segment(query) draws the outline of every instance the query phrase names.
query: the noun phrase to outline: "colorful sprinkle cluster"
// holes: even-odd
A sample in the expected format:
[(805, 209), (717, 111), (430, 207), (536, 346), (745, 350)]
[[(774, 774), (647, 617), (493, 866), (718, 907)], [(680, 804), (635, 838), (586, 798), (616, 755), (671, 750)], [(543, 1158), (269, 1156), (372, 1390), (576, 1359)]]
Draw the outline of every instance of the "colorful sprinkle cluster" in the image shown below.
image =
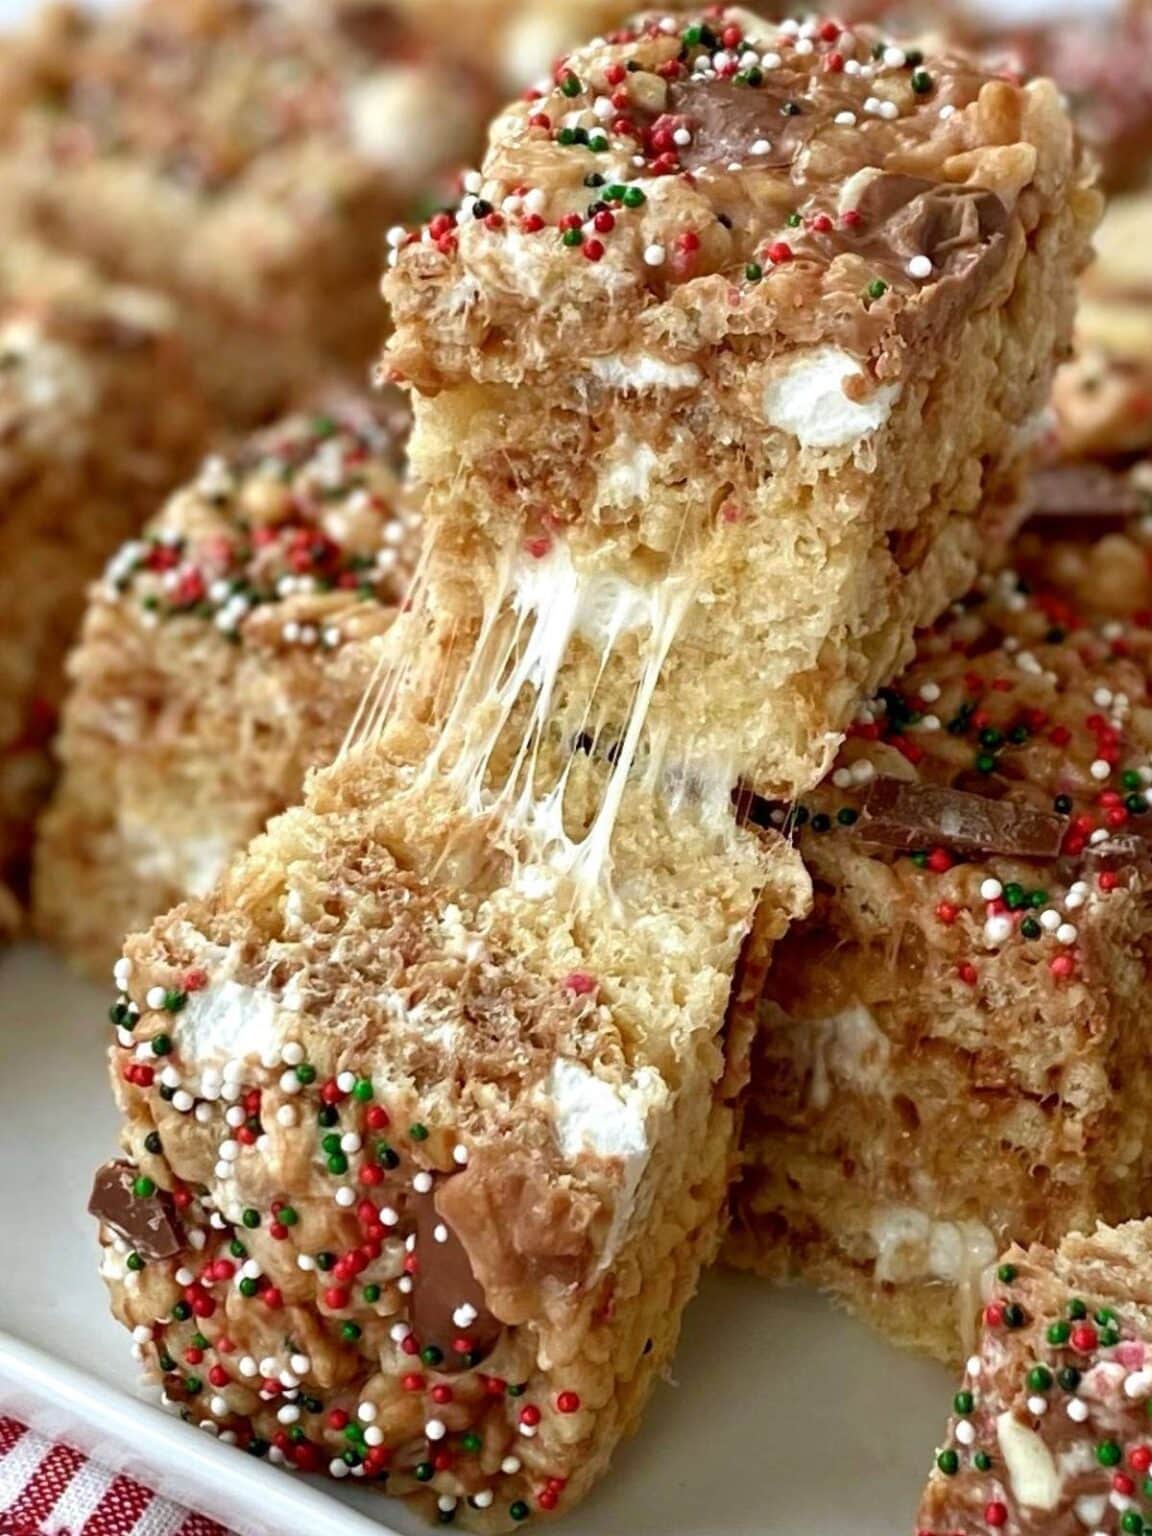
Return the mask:
[[(165, 1398), (188, 1422), (287, 1469), (374, 1481), (400, 1494), (425, 1489), (441, 1523), (452, 1523), (462, 1503), (481, 1512), (500, 1502), (513, 1524), (560, 1506), (567, 1480), (550, 1472), (532, 1447), (548, 1419), (585, 1413), (578, 1390), (541, 1383), (531, 1349), (489, 1313), (461, 1245), (435, 1210), (435, 1192), (469, 1163), (469, 1147), (448, 1128), (416, 1121), (384, 1101), (370, 1075), (347, 1069), (324, 1079), (300, 1043), (289, 1040), (260, 1062), (251, 1056), (187, 1070), (180, 1065), (179, 1024), (210, 984), (204, 970), (190, 969), (175, 986), (148, 987), (141, 1006), (130, 999), (133, 965), (124, 959), (115, 968), (120, 994), (112, 1009), (119, 1074), (144, 1123), (165, 1126), (165, 1107), (191, 1126), (179, 1132), (186, 1157), (189, 1133), (213, 1139), (216, 1195), (174, 1177), (159, 1128), (149, 1130), (140, 1148), (132, 1198), (169, 1205), (181, 1251), (151, 1256), (132, 1234), (156, 1230), (131, 1216), (109, 1230), (104, 1275), (120, 1285), (139, 1356), (162, 1380)], [(275, 1138), (309, 1146), (310, 1178), (296, 1181), (296, 1191), (252, 1203), (227, 1192), (266, 1180)], [(583, 976), (570, 980), (576, 991), (591, 981)]]
[[(109, 602), (131, 601), (146, 626), (177, 618), (194, 618), (214, 625), (224, 637), (239, 643), (245, 638), (247, 618), (257, 610), (292, 599), (334, 593), (392, 607), (402, 601), (415, 559), (420, 518), (400, 486), (402, 438), (360, 410), (292, 420), (256, 438), (231, 460), (209, 458), (194, 486), (173, 502), (151, 533), (120, 548), (105, 573), (105, 596)], [(342, 643), (338, 625), (316, 625), (287, 616), (278, 634), (284, 645), (330, 649)]]
[[(1059, 819), (1059, 846), (1052, 858), (1034, 859), (956, 846), (937, 830), (910, 831), (905, 848), (875, 847), (870, 851), (901, 866), (914, 903), (931, 913), (936, 939), (962, 982), (977, 987), (986, 963), (1009, 945), (1036, 946), (1056, 983), (1067, 982), (1081, 973), (1080, 928), (1085, 918), (1142, 870), (1152, 802), (1152, 747), (1145, 716), (1152, 663), (1152, 608), (1118, 613), (1110, 608), (1106, 569), (1097, 592), (1077, 596), (1054, 581), (1050, 546), (1039, 559), (985, 581), (921, 641), (916, 661), (901, 680), (862, 708), (830, 778), (800, 805), (771, 809), (770, 824), (796, 832), (808, 859), (833, 871), (838, 839), (868, 845), (870, 798), (881, 778), (948, 787), (967, 795)], [(1116, 561), (1146, 571), (1152, 566), (1151, 521), (1137, 524), (1114, 545)]]
[[(985, 1307), (980, 1352), (968, 1361), (962, 1389), (956, 1394), (946, 1443), (939, 1448), (917, 1536), (947, 1536), (959, 1528), (972, 1535), (1008, 1536), (1034, 1530), (1083, 1530), (1094, 1536), (1150, 1536), (1152, 1523), (1152, 1355), (1134, 1312), (1068, 1294), (1034, 1314), (1033, 1299), (1060, 1292), (1054, 1277), (1039, 1277), (1030, 1260), (1000, 1265), (994, 1299)], [(1033, 1524), (1043, 1510), (1049, 1524)]]
[[(446, 256), (456, 251), (464, 234), (480, 228), (499, 237), (555, 244), (586, 262), (600, 263), (619, 245), (625, 260), (639, 259), (651, 285), (672, 285), (721, 268), (733, 284), (754, 285), (795, 261), (826, 262), (839, 251), (855, 252), (876, 267), (858, 294), (866, 307), (898, 284), (913, 289), (941, 273), (930, 249), (879, 252), (879, 230), (859, 206), (842, 207), (840, 176), (821, 181), (795, 172), (793, 162), (810, 139), (841, 143), (841, 166), (879, 164), (869, 129), (900, 122), (918, 143), (971, 99), (977, 84), (951, 61), (944, 77), (932, 73), (920, 52), (899, 47), (868, 28), (852, 31), (826, 18), (765, 24), (765, 37), (749, 35), (738, 10), (710, 5), (698, 19), (670, 16), (646, 20), (611, 35), (600, 53), (577, 54), (558, 63), (553, 78), (527, 93), (515, 154), (549, 144), (573, 160), (587, 194), (579, 202), (569, 191), (573, 178), (549, 176), (548, 182), (508, 185), (473, 170), (465, 176), (460, 207), (438, 213), (419, 231), (392, 230), (393, 263), (410, 243), (429, 244)], [(664, 211), (663, 183), (675, 180), (695, 189), (703, 173), (712, 178), (717, 207), (703, 223), (705, 204), (696, 205), (680, 226), (654, 233), (643, 218), (654, 198)], [(773, 197), (757, 201), (746, 182), (759, 173), (774, 177)], [(712, 248), (717, 225), (727, 232), (720, 260)]]

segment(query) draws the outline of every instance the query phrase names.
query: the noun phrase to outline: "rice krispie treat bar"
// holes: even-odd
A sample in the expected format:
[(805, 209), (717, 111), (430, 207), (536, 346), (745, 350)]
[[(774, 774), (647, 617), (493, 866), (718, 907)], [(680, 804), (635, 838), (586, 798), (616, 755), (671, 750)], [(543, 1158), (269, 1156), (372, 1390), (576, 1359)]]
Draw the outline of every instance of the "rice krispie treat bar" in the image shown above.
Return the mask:
[[(808, 903), (807, 877), (784, 839), (744, 823), (733, 800), (741, 772), (754, 766), (798, 789), (814, 765), (794, 736), (807, 715), (801, 664), (772, 671), (790, 639), (857, 679), (897, 659), (871, 658), (836, 606), (766, 617), (757, 560), (772, 560), (765, 508), (743, 499), (768, 466), (738, 470), (736, 448), (716, 450), (737, 477), (720, 498), (714, 467), (691, 456), (724, 393), (702, 364), (643, 347), (636, 365), (680, 433), (677, 466), (700, 483), (674, 489), (656, 466), (667, 441), (604, 325), (640, 323), (644, 207), (667, 187), (729, 238), (759, 199), (802, 178), (832, 104), (886, 89), (863, 41), (830, 68), (831, 35), (781, 31), (796, 111), (773, 96), (760, 50), (754, 79), (727, 84), (723, 37), (704, 22), (653, 28), (575, 58), (551, 98), (500, 119), (488, 169), (462, 216), (403, 249), (392, 284), (402, 333), (392, 360), (418, 389), (427, 539), (391, 660), (369, 692), (341, 756), (202, 901), (179, 908), (126, 948), (113, 1059), (129, 1168), (103, 1177), (183, 1226), (157, 1247), (96, 1192), (114, 1307), (136, 1333), (147, 1364), (192, 1418), (278, 1459), (378, 1481), (443, 1518), (503, 1530), (536, 1513), (566, 1512), (603, 1472), (673, 1349), (683, 1309), (718, 1241), (757, 998), (771, 944)], [(924, 159), (981, 150), (998, 122), (997, 166), (1017, 163), (1023, 181), (956, 198), (982, 300), (951, 269), (932, 324), (979, 312), (991, 332), (1027, 293), (1028, 334), (1011, 332), (1042, 375), (1050, 364), (1096, 199), (1083, 187), (1068, 127), (1049, 90), (982, 92), (959, 65), (925, 86), (904, 54), (875, 152), (890, 152), (915, 99), (942, 88), (958, 109), (914, 130)], [(771, 104), (774, 169), (734, 177), (730, 232), (712, 210), (716, 145), (702, 126), (696, 192), (679, 167), (681, 126), (657, 128), (653, 94), (673, 88), (683, 49), (704, 104), (747, 91), (756, 113)], [(938, 551), (965, 520), (932, 508), (933, 466), (900, 513), (917, 524), (881, 586), (898, 614), (943, 601), (964, 562)], [(878, 401), (834, 392), (826, 411), (856, 446), (828, 459), (858, 487), (891, 484), (873, 465)], [(794, 539), (832, 517), (824, 547), (845, 591), (874, 578), (872, 536), (812, 507)], [(578, 188), (597, 164), (622, 180), (592, 219), (543, 231), (552, 183)], [(701, 712), (735, 635), (751, 653), (730, 679), (747, 697)], [(622, 99), (599, 139), (586, 129), (580, 102), (599, 78)], [(990, 360), (956, 318), (965, 362), (948, 375), (998, 391)], [(916, 277), (893, 272), (882, 326), (913, 325)], [(1020, 437), (1015, 423), (990, 455), (989, 491), (1011, 481)], [(746, 279), (738, 302), (767, 315), (786, 290)], [(566, 103), (571, 142), (528, 122)], [(685, 324), (694, 299), (731, 285), (702, 271), (703, 289), (684, 276)], [(653, 320), (679, 313), (671, 265)], [(642, 141), (669, 175), (634, 175)], [(570, 384), (545, 360), (563, 332)], [(864, 379), (864, 364), (833, 348), (832, 366)], [(511, 290), (510, 261), (523, 240), (528, 256)], [(747, 42), (761, 23), (724, 18)], [(507, 155), (527, 157), (502, 191)], [(814, 328), (841, 302), (811, 306)], [(851, 316), (872, 313), (852, 286)], [(493, 292), (508, 308), (494, 330)]]
[(1097, 258), (1084, 277), (1077, 323), (1077, 357), (1058, 372), (1054, 396), (1059, 450), (1070, 457), (1122, 459), (1152, 450), (1152, 281), (1147, 254), (1152, 237), (1152, 193), (1144, 192), (1112, 201), (1097, 237)]
[(337, 756), (415, 562), (419, 516), (401, 483), (408, 422), (403, 404), (344, 401), (325, 414), (297, 415), (258, 434), (229, 455), (207, 459), (194, 482), (176, 494), (143, 533), (120, 549), (93, 593), (80, 644), (70, 660), (72, 687), (58, 750), (64, 772), (38, 842), (35, 920), (42, 935), (88, 971), (104, 976), (129, 934), (188, 896), (207, 894), (234, 856), (280, 811), (300, 798), (305, 771)]
[(418, 47), (390, 9), (334, 3), (286, 6), (254, 0), (140, 0), (105, 10), (69, 5), (45, 7), (27, 32), (4, 40), (0, 53), (0, 227), (32, 227), (52, 243), (81, 253), (118, 278), (161, 288), (173, 297), (205, 382), (224, 411), (244, 422), (266, 416), (332, 372), (362, 375), (384, 328), (377, 287), (386, 231), (468, 156), (486, 114), (472, 79), (429, 47)]
[[(503, 114), (456, 217), (441, 214), (398, 250), (386, 290), (397, 325), (385, 366), (418, 393), (412, 458), (466, 581), (442, 582), (437, 601), (463, 610), (480, 598), (571, 571), (613, 575), (624, 594), (686, 566), (696, 586), (652, 704), (652, 718), (681, 735), (688, 760), (724, 758), (767, 791), (816, 781), (829, 765), (856, 702), (909, 658), (912, 632), (963, 591), (1005, 531), (1021, 465), (1070, 331), (1073, 282), (1098, 211), (1055, 89), (1044, 82), (1018, 87), (954, 56), (924, 57), (867, 28), (848, 34), (832, 21), (770, 23), (733, 8), (683, 17), (658, 15), (568, 58), (547, 91)], [(673, 724), (664, 697), (685, 706)]]
[(0, 252), (0, 642), (0, 931), (11, 931), (24, 893), (33, 824), (52, 783), (50, 743), (64, 689), (64, 657), (83, 612), (85, 588), (117, 545), (140, 527), (150, 508), (196, 461), (208, 424), (168, 303), (154, 294), (103, 283), (82, 265), (23, 242), (8, 241)]
[[(815, 912), (780, 945), (765, 993), (729, 1258), (778, 1279), (801, 1276), (827, 1289), (898, 1342), (953, 1360), (970, 1347), (982, 1276), (1008, 1241), (1058, 1243), (1069, 1231), (1144, 1213), (1152, 1164), (1143, 1091), (1152, 876), (1146, 839), (1152, 784), (1152, 577), (1148, 515), (1125, 526), (1121, 514), (1152, 503), (1126, 485), (1047, 487), (1053, 515), (1022, 535), (1011, 568), (987, 579), (921, 642), (914, 665), (859, 715), (830, 779), (791, 810), (760, 807), (767, 823), (792, 828), (816, 888)], [(1094, 537), (1071, 538), (1077, 505), (1099, 520)]]
[(919, 1512), (916, 1536), (1140, 1536), (1152, 1523), (1152, 1440), (1148, 1420), (1152, 1401), (1152, 1223), (1145, 1221), (1068, 1236), (1057, 1248), (1012, 1248), (1001, 1261), (983, 1314), (979, 1346), (972, 1355)]
[(189, 903), (129, 944), (121, 963), (114, 1068), (127, 1164), (100, 1173), (92, 1207), (103, 1223), (103, 1273), (148, 1374), (191, 1421), (281, 1465), (353, 1478), (417, 1500), (431, 1519), (495, 1531), (572, 1507), (602, 1473), (669, 1359), (701, 1267), (715, 1256), (749, 1033), (732, 982), (766, 882), (773, 891), (747, 974), (757, 976), (764, 945), (804, 901), (805, 881), (792, 855), (698, 806), (678, 808), (633, 786), (620, 810), (616, 901), (589, 902), (523, 839), (494, 837), (489, 815), (461, 812), (456, 785), (424, 771), (437, 739), (424, 728), (393, 726), (386, 749), (360, 751), (313, 777), (306, 805), (277, 818), (206, 903)]

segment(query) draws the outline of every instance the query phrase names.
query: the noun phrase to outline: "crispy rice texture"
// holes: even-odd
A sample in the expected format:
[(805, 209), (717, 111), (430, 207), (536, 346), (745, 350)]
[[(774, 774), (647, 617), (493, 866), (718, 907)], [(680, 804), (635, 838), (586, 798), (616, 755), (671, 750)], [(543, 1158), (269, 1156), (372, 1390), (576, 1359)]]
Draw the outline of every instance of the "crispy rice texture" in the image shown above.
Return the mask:
[(918, 1514), (917, 1536), (1077, 1536), (1089, 1529), (1130, 1531), (1147, 1511), (1147, 1426), (1152, 1384), (1152, 1288), (1152, 1222), (1136, 1221), (1114, 1228), (1102, 1226), (1066, 1237), (1055, 1250), (1039, 1245), (1012, 1248), (1004, 1255), (985, 1310), (979, 1345), (970, 1360)]
[[(717, 1247), (749, 1040), (743, 1009), (759, 988), (769, 944), (804, 902), (805, 880), (787, 846), (660, 809), (632, 790), (622, 811), (616, 863), (622, 905), (583, 906), (561, 886), (541, 900), (522, 849), (494, 834), (490, 820), (463, 815), (450, 785), (428, 786), (420, 765), (435, 743), (425, 729), (394, 726), (386, 748), (352, 756), (313, 779), (307, 804), (274, 821), (207, 902), (185, 905), (127, 945), (113, 1063), (128, 1158), (178, 1208), (186, 1231), (181, 1252), (153, 1261), (107, 1231), (104, 1268), (119, 1318), (152, 1331), (144, 1362), (191, 1417), (278, 1459), (341, 1472), (345, 1417), (372, 1430), (352, 1447), (358, 1475), (479, 1529), (507, 1529), (530, 1513), (568, 1510), (601, 1473), (672, 1353), (683, 1308)], [(190, 1393), (181, 1357), (197, 1329), (209, 1340), (202, 1361), (219, 1390)], [(245, 1360), (279, 1383), (262, 1397)], [(248, 1113), (236, 1132), (224, 1113), (233, 1102)]]
[[(999, 1249), (1011, 1241), (1058, 1243), (1067, 1232), (1143, 1213), (1151, 1167), (1140, 1066), (1150, 938), (1150, 870), (1142, 833), (1152, 775), (1149, 724), (1148, 532), (1142, 523), (1076, 543), (1044, 524), (1016, 548), (1013, 568), (991, 578), (921, 643), (914, 666), (861, 715), (829, 781), (803, 802), (797, 842), (817, 889), (814, 911), (779, 947), (765, 993), (729, 1258), (777, 1279), (805, 1276), (866, 1317), (897, 1342), (955, 1361), (969, 1348), (983, 1281)], [(874, 832), (878, 783), (947, 789), (953, 820)], [(982, 848), (962, 842), (964, 820), (985, 805), (1010, 818), (1039, 813), (1052, 840), (1044, 857), (1003, 841)], [(780, 809), (766, 819), (784, 825), (791, 814)]]
[[(0, 571), (0, 929), (13, 927), (25, 889), (33, 823), (52, 784), (51, 738), (64, 689), (64, 655), (82, 615), (86, 588), (117, 544), (137, 530), (152, 506), (196, 461), (209, 423), (168, 303), (155, 295), (102, 282), (88, 267), (27, 242), (11, 241), (0, 252)], [(157, 403), (157, 378), (164, 379), (164, 397)]]
[(814, 783), (828, 767), (855, 703), (909, 659), (913, 632), (963, 591), (1004, 536), (1055, 363), (1068, 349), (1074, 284), (1099, 207), (1052, 85), (1017, 87), (947, 55), (910, 66), (902, 49), (873, 58), (874, 32), (813, 38), (734, 10), (725, 18), (768, 62), (734, 80), (713, 31), (685, 45), (690, 18), (642, 26), (573, 54), (545, 95), (505, 112), (455, 221), (436, 219), (399, 251), (385, 289), (397, 324), (384, 366), (416, 394), (415, 467), (429, 486), (430, 515), (456, 559), (441, 574), (437, 600), (464, 613), (483, 603), (510, 551), (561, 547), (577, 565), (643, 585), (674, 571), (690, 572), (699, 589), (652, 709), (703, 754), (727, 753), (747, 778), (771, 793)]
[(420, 519), (413, 495), (401, 485), (408, 416), (402, 405), (344, 400), (328, 411), (294, 416), (256, 435), (226, 457), (209, 458), (191, 484), (175, 494), (142, 534), (117, 552), (92, 594), (80, 643), (69, 663), (72, 685), (57, 751), (64, 772), (39, 836), (35, 885), (37, 929), (76, 965), (103, 978), (127, 934), (187, 897), (207, 894), (229, 862), (277, 813), (300, 798), (306, 770), (334, 759), (375, 668), (416, 557)]

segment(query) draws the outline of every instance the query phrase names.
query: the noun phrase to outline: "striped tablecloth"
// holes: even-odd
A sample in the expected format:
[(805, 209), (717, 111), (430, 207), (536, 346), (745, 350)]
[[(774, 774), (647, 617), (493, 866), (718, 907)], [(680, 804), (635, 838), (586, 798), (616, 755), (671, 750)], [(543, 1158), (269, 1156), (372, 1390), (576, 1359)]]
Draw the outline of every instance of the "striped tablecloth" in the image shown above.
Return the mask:
[(217, 1522), (168, 1501), (141, 1484), (106, 1469), (71, 1448), (48, 1441), (15, 1420), (0, 1416), (0, 1536), (229, 1536)]

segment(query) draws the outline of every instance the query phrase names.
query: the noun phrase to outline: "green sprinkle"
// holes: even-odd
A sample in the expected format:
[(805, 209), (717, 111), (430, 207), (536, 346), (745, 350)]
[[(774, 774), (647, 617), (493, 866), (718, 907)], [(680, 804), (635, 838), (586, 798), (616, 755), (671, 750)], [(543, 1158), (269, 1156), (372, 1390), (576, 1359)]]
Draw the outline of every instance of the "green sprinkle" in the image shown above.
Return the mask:
[(562, 243), (566, 246), (572, 248), (578, 247), (582, 245), (584, 241), (584, 235), (582, 229), (566, 229), (562, 235)]
[(371, 1101), (374, 1096), (374, 1089), (370, 1079), (362, 1078), (357, 1080), (353, 1088), (352, 1095), (358, 1102), (365, 1103)]
[(202, 1391), (203, 1385), (202, 1379), (194, 1375), (189, 1375), (184, 1378), (184, 1385), (186, 1389), (190, 1394), (195, 1395)]
[(1040, 937), (1042, 932), (1040, 924), (1034, 918), (1027, 918), (1021, 924), (1020, 930), (1023, 937), (1030, 940), (1034, 940)]
[(172, 1310), (171, 1315), (174, 1320), (180, 1322), (187, 1321), (192, 1314), (190, 1305), (186, 1302), (182, 1300), (174, 1304)]
[(420, 1357), (423, 1363), (431, 1367), (439, 1366), (443, 1361), (444, 1357), (443, 1353), (437, 1346), (427, 1345), (420, 1351)]
[(334, 1176), (340, 1176), (347, 1172), (348, 1166), (347, 1156), (341, 1150), (327, 1157), (327, 1168), (329, 1173)]
[(966, 1416), (974, 1410), (974, 1395), (968, 1391), (962, 1391), (956, 1394), (953, 1403), (954, 1411), (961, 1416)]
[(630, 208), (638, 208), (647, 202), (647, 195), (640, 187), (629, 186), (624, 191), (622, 202)]
[(188, 999), (188, 994), (179, 990), (173, 989), (166, 992), (163, 1006), (164, 1010), (170, 1013), (178, 1013), (186, 1006)]
[(764, 275), (762, 266), (758, 263), (754, 262), (749, 262), (745, 269), (745, 276), (748, 281), (754, 283), (761, 281)]
[(983, 1451), (979, 1451), (974, 1454), (973, 1460), (973, 1464), (978, 1471), (987, 1472), (991, 1467), (992, 1463), (992, 1459), (990, 1455)]
[(248, 1250), (244, 1243), (239, 1240), (234, 1238), (229, 1245), (229, 1251), (232, 1257), (242, 1259), (248, 1257)]
[(336, 1255), (329, 1251), (323, 1251), (315, 1256), (315, 1261), (318, 1269), (324, 1272), (330, 1271), (334, 1266), (336, 1262)]
[(318, 1112), (317, 1117), (318, 1124), (323, 1128), (329, 1128), (339, 1124), (340, 1117), (339, 1111), (335, 1105), (323, 1105)]
[(427, 1482), (431, 1480), (435, 1474), (435, 1468), (431, 1462), (422, 1462), (417, 1464), (414, 1470), (414, 1474), (417, 1480), (423, 1482)]
[(1067, 1305), (1066, 1311), (1069, 1318), (1074, 1321), (1079, 1321), (1085, 1319), (1088, 1314), (1088, 1309), (1084, 1301), (1078, 1298), (1074, 1298)]
[(1104, 1441), (1096, 1446), (1096, 1458), (1100, 1465), (1106, 1467), (1115, 1467), (1120, 1463), (1122, 1455), (1120, 1446), (1115, 1441)]
[(562, 91), (568, 98), (573, 98), (581, 94), (583, 90), (583, 86), (576, 74), (568, 73), (559, 84)]
[(918, 69), (911, 75), (911, 85), (915, 93), (922, 95), (931, 91), (934, 82), (932, 76), (926, 71)]
[(370, 1283), (363, 1288), (362, 1294), (364, 1302), (369, 1305), (373, 1305), (379, 1301), (382, 1293), (379, 1285), (375, 1283)]
[(171, 1037), (166, 1034), (160, 1034), (152, 1038), (151, 1049), (156, 1056), (166, 1056), (172, 1053), (173, 1047)]
[(1034, 1392), (1043, 1393), (1049, 1391), (1053, 1384), (1052, 1372), (1043, 1366), (1036, 1366), (1029, 1371), (1027, 1377), (1027, 1383), (1030, 1390)]
[(1121, 1516), (1121, 1531), (1131, 1536), (1141, 1536), (1144, 1531), (1144, 1522), (1143, 1517), (1137, 1510), (1128, 1510)]
[(859, 812), (853, 808), (849, 807), (844, 807), (837, 812), (837, 820), (839, 824), (847, 827), (855, 824), (859, 819)]
[(323, 1152), (327, 1155), (332, 1155), (341, 1151), (341, 1136), (337, 1134), (329, 1134), (322, 1138), (321, 1145)]
[(251, 1230), (259, 1228), (261, 1224), (261, 1217), (259, 1212), (253, 1208), (246, 1208), (242, 1214), (242, 1221), (244, 1226)]
[(421, 1123), (414, 1123), (409, 1128), (409, 1135), (412, 1140), (418, 1142), (422, 1142), (428, 1139), (429, 1131), (427, 1127)]
[(312, 1064), (306, 1062), (298, 1064), (295, 1070), (295, 1074), (298, 1081), (304, 1085), (311, 1085), (315, 1080), (317, 1075), (316, 1069)]
[(139, 1198), (148, 1198), (155, 1194), (157, 1186), (153, 1180), (145, 1175), (140, 1175), (133, 1181), (133, 1194)]
[(997, 1277), (1001, 1284), (1011, 1285), (1016, 1280), (1018, 1273), (1017, 1269), (1013, 1265), (1004, 1264), (998, 1270)]
[(528, 1519), (530, 1511), (528, 1506), (523, 1500), (517, 1500), (512, 1503), (509, 1508), (509, 1515), (515, 1521), (522, 1522)]
[(1047, 1341), (1055, 1347), (1062, 1347), (1068, 1343), (1071, 1331), (1069, 1323), (1059, 1321), (1050, 1325), (1047, 1331)]
[(474, 1433), (470, 1432), (463, 1436), (460, 1443), (461, 1449), (467, 1453), (474, 1454), (479, 1452), (482, 1447), (482, 1441), (480, 1436)]
[(949, 1477), (955, 1476), (959, 1469), (959, 1456), (955, 1450), (948, 1449), (940, 1452), (937, 1457), (937, 1466), (941, 1473)]
[(1024, 1326), (1027, 1321), (1027, 1316), (1023, 1308), (1017, 1304), (1013, 1303), (1008, 1305), (1004, 1310), (1004, 1322), (1009, 1329), (1018, 1329)]
[(987, 753), (983, 753), (977, 756), (975, 765), (978, 771), (984, 774), (991, 774), (995, 769), (996, 765), (996, 761), (995, 757)]
[(354, 1322), (348, 1320), (342, 1324), (341, 1329), (342, 1338), (348, 1342), (357, 1342), (362, 1336), (362, 1328)]
[(144, 1267), (144, 1261), (137, 1251), (132, 1251), (127, 1256), (125, 1261), (127, 1267), (130, 1271), (137, 1272), (141, 1271)]
[(1121, 777), (1122, 786), (1128, 790), (1136, 790), (1142, 787), (1142, 782), (1139, 773), (1133, 770), (1125, 770)]
[(868, 297), (874, 300), (880, 299), (887, 293), (889, 285), (883, 279), (877, 278), (870, 282), (866, 290)]
[(242, 1295), (249, 1299), (255, 1296), (258, 1290), (258, 1283), (256, 1279), (248, 1277), (244, 1277), (239, 1284), (239, 1289)]
[(794, 228), (799, 227), (801, 223), (801, 217), (799, 213), (794, 211), (788, 215), (785, 221), (787, 227)]
[(159, 1155), (162, 1150), (162, 1144), (159, 1132), (153, 1131), (146, 1136), (144, 1144), (145, 1150), (152, 1155)]
[(1068, 1366), (1062, 1368), (1057, 1374), (1057, 1380), (1062, 1390), (1071, 1393), (1076, 1391), (1082, 1379), (1081, 1372), (1075, 1367)]
[(288, 1227), (295, 1226), (299, 1220), (298, 1212), (292, 1206), (282, 1206), (278, 1213), (278, 1219), (281, 1224)]
[(400, 1157), (387, 1142), (379, 1142), (376, 1147), (376, 1160), (382, 1166), (388, 1169), (394, 1169), (399, 1165)]

